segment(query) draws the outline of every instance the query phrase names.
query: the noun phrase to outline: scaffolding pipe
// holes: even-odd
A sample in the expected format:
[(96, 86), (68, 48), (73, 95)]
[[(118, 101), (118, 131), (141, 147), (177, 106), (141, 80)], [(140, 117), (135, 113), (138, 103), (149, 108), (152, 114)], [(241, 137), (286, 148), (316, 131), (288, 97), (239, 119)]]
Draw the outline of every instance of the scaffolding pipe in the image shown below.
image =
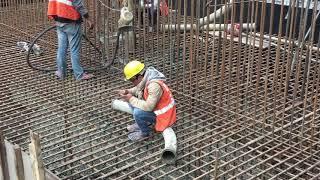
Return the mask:
[[(217, 31), (222, 31), (226, 30), (231, 29), (232, 25), (231, 27), (231, 24), (227, 24), (226, 23), (226, 27), (224, 27), (225, 25), (223, 24), (211, 24), (207, 25), (203, 26), (204, 27), (200, 29), (202, 30)], [(245, 29), (251, 30), (255, 28), (255, 26), (256, 28), (255, 23), (250, 24), (246, 23), (242, 25), (242, 28)]]
[(200, 18), (199, 23), (199, 25), (200, 27), (204, 25), (212, 22), (216, 19), (219, 18), (228, 11), (229, 11), (231, 6), (228, 6), (232, 4), (233, 0), (229, 0), (231, 1), (226, 5), (223, 6), (214, 12), (210, 14), (210, 15), (203, 18)]
[[(179, 29), (178, 26), (180, 25), (167, 25), (161, 26), (161, 30), (164, 31), (169, 31), (167, 30), (174, 31), (178, 31), (176, 30), (185, 31), (183, 30), (189, 31), (192, 29), (196, 29), (197, 27), (194, 23), (193, 25), (189, 24), (185, 24), (187, 25), (182, 24), (181, 24)], [(208, 24), (208, 25), (201, 26), (199, 30), (202, 31), (208, 31), (206, 30), (213, 31), (222, 31), (226, 30), (231, 29), (231, 24)], [(250, 30), (256, 28), (255, 23), (251, 23), (249, 24), (245, 23), (244, 25), (243, 23), (243, 29), (248, 29)]]
[[(205, 25), (210, 23), (214, 21), (214, 20), (219, 18), (227, 12), (230, 8), (230, 7), (231, 6), (225, 5), (223, 6), (214, 12), (210, 14), (211, 15), (199, 19), (199, 25), (200, 29)], [(170, 25), (162, 25), (161, 28), (162, 31), (175, 31), (179, 29), (176, 27), (180, 26), (180, 31), (188, 30), (187, 31), (191, 30), (191, 28), (196, 29), (197, 27), (197, 25), (195, 24), (174, 24)], [(232, 0), (229, 1), (231, 2), (227, 4), (230, 4), (234, 1)]]

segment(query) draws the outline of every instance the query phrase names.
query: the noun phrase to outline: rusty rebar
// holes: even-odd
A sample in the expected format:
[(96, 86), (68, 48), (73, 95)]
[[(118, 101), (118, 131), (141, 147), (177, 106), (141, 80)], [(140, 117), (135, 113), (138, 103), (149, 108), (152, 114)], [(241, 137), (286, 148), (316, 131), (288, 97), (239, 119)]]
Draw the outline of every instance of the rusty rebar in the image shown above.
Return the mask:
[[(27, 67), (24, 52), (15, 46), (18, 41), (30, 42), (42, 30), (52, 25), (46, 18), (47, 1), (5, 0), (0, 5), (0, 71), (1, 78), (0, 89), (0, 127), (6, 139), (13, 143), (19, 144), (23, 150), (27, 150), (29, 129), (41, 136), (42, 153), (45, 166), (62, 179), (125, 179), (130, 178), (163, 179), (318, 179), (320, 173), (319, 154), (319, 122), (320, 118), (319, 99), (320, 65), (317, 61), (319, 54), (319, 41), (315, 39), (319, 32), (316, 26), (317, 15), (316, 11), (317, 3), (313, 4), (309, 37), (304, 40), (306, 27), (299, 29), (295, 27), (300, 18), (300, 25), (306, 25), (307, 9), (299, 8), (295, 1), (291, 2), (287, 21), (285, 18), (286, 6), (284, 0), (279, 4), (275, 1), (253, 1), (239, 0), (231, 2), (227, 0), (204, 1), (188, 0), (168, 1), (169, 15), (153, 14), (157, 20), (154, 31), (149, 31), (151, 8), (144, 9), (135, 3), (134, 16), (134, 31), (137, 38), (135, 51), (130, 52), (126, 40), (127, 34), (122, 35), (115, 64), (106, 71), (96, 72), (94, 80), (76, 82), (69, 71), (66, 80), (57, 80), (53, 74), (35, 71)], [(126, 126), (133, 122), (132, 116), (111, 110), (110, 102), (116, 97), (114, 90), (131, 87), (129, 83), (123, 81), (122, 69), (127, 60), (139, 58), (149, 66), (154, 66), (167, 76), (167, 83), (172, 90), (178, 106), (178, 122), (174, 127), (178, 141), (178, 158), (175, 166), (168, 166), (161, 161), (160, 156), (164, 143), (160, 135), (155, 133), (147, 142), (130, 143), (127, 138)], [(121, 6), (112, 0), (85, 1), (90, 14), (96, 25), (96, 32), (84, 31), (94, 45), (98, 47), (109, 60), (116, 46), (114, 36), (118, 30), (117, 23)], [(49, 32), (37, 43), (45, 50), (42, 56), (31, 55), (31, 62), (39, 68), (55, 68), (57, 41), (55, 32)], [(81, 62), (84, 67), (100, 67), (99, 55), (87, 42), (82, 41)], [(211, 23), (217, 24), (225, 29), (230, 27), (229, 31), (209, 30), (209, 22), (201, 24), (200, 19), (216, 11), (223, 6), (228, 6), (230, 12), (219, 18), (213, 18)], [(177, 31), (161, 31), (160, 26), (178, 24)], [(190, 31), (180, 29), (188, 24), (195, 24)], [(254, 23), (258, 26), (253, 29), (246, 29), (242, 27)], [(300, 48), (296, 42), (307, 45)], [(240, 34), (236, 34), (238, 26), (233, 25), (239, 25)], [(156, 8), (159, 13), (159, 3)]]

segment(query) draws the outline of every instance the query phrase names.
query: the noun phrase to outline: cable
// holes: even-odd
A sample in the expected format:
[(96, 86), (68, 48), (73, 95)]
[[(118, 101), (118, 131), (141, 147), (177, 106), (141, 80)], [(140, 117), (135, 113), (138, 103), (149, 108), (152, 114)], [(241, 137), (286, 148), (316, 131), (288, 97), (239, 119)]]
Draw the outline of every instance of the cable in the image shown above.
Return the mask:
[[(98, 51), (102, 58), (102, 63), (103, 67), (99, 68), (87, 68), (83, 70), (88, 71), (96, 71), (105, 70), (109, 68), (114, 62), (116, 58), (119, 47), (119, 43), (120, 35), (125, 31), (134, 31), (134, 30), (133, 26), (124, 26), (120, 28), (119, 27), (117, 34), (117, 36), (116, 47), (114, 51), (113, 57), (110, 62), (105, 62), (104, 56), (103, 55), (101, 51), (84, 35), (83, 34), (84, 39), (90, 43), (90, 45), (94, 47), (96, 51)], [(48, 72), (52, 71), (56, 71), (56, 69), (49, 69), (51, 68), (44, 69), (33, 66), (30, 62), (30, 55), (32, 51), (33, 47), (40, 38), (49, 31), (56, 28), (55, 24), (54, 26), (51, 26), (43, 31), (38, 35), (36, 37), (31, 43), (28, 51), (26, 57), (27, 63), (29, 67), (35, 70), (43, 71)], [(72, 69), (67, 69), (70, 70)]]

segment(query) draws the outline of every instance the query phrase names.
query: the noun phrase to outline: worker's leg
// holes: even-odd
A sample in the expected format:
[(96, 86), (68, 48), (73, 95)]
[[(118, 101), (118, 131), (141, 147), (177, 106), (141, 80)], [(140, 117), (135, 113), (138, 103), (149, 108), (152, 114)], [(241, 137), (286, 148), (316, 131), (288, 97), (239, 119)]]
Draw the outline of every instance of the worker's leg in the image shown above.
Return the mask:
[(153, 12), (153, 27), (156, 28), (157, 24), (158, 12), (159, 11), (155, 10)]
[(149, 26), (155, 28), (157, 23), (157, 10), (151, 9), (149, 11)]
[[(141, 131), (137, 123), (136, 122), (133, 124), (131, 124), (127, 126), (127, 130), (130, 132), (134, 132)], [(134, 108), (135, 109), (132, 105), (128, 103), (130, 108), (131, 108), (132, 112), (134, 112)]]
[(155, 10), (151, 8), (150, 8), (148, 13), (149, 23), (149, 32), (151, 32), (156, 31), (157, 23), (157, 10)]
[(80, 57), (81, 41), (82, 37), (81, 24), (75, 23), (71, 23), (66, 25), (66, 31), (68, 35), (68, 37), (70, 48), (71, 60), (73, 72), (76, 79), (81, 79), (83, 74), (84, 74), (84, 71), (80, 63)]
[(64, 27), (59, 27), (58, 25), (57, 29), (58, 43), (57, 60), (57, 69), (58, 67), (56, 74), (58, 76), (61, 78), (65, 77), (67, 69), (66, 57), (67, 53), (68, 43), (68, 39), (67, 35), (64, 31)]
[(141, 11), (140, 14), (140, 24), (143, 29), (144, 21), (143, 10), (139, 10)]
[(144, 20), (143, 14), (144, 8), (144, 1), (142, 0), (137, 0), (136, 3), (139, 4), (140, 7), (138, 8), (136, 12), (137, 12), (137, 16), (138, 18), (138, 13), (140, 13), (140, 24), (143, 28)]
[(136, 122), (140, 129), (140, 131), (131, 133), (128, 136), (130, 140), (137, 141), (142, 140), (148, 137), (149, 137), (150, 133), (151, 130), (149, 126), (150, 124), (154, 124), (156, 120), (156, 115), (152, 112), (143, 111), (143, 110), (136, 108), (134, 108), (133, 112), (133, 116)]
[(143, 134), (144, 135), (149, 135), (151, 130), (149, 126), (150, 124), (154, 124), (156, 119), (156, 114), (155, 116), (154, 112), (150, 112), (144, 111), (138, 108), (134, 108), (133, 115), (135, 120)]

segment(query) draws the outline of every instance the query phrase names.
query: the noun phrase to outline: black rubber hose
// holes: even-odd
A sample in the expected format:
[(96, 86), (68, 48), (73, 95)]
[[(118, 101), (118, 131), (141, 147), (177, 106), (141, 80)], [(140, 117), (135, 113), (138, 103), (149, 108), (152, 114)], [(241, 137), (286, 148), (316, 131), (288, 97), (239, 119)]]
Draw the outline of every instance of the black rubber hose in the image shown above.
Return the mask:
[(46, 72), (49, 71), (55, 71), (55, 68), (54, 70), (52, 69), (42, 69), (32, 66), (32, 64), (30, 62), (30, 55), (33, 47), (37, 40), (42, 37), (45, 33), (55, 28), (56, 28), (56, 26), (52, 26), (46, 29), (37, 36), (36, 37), (31, 43), (28, 50), (26, 57), (27, 63), (29, 67), (35, 70), (46, 71)]
[[(107, 62), (107, 64), (104, 60), (104, 57), (101, 51), (84, 35), (83, 34), (84, 39), (90, 43), (90, 45), (94, 47), (96, 51), (98, 51), (102, 58), (103, 63), (103, 67), (99, 68), (84, 68), (85, 71), (99, 71), (108, 69), (114, 62), (116, 58), (119, 46), (120, 35), (125, 31), (132, 31), (135, 29), (131, 26), (125, 26), (118, 29), (117, 36), (116, 47), (114, 51), (113, 57), (110, 62)], [(56, 28), (56, 26), (55, 25), (48, 28), (43, 31), (38, 35), (36, 37), (31, 43), (28, 50), (26, 57), (27, 63), (29, 67), (35, 70), (43, 71), (48, 72), (52, 71), (56, 71), (56, 69), (52, 69), (48, 68), (49, 69), (44, 69), (33, 66), (30, 62), (30, 55), (32, 51), (34, 44), (46, 33), (51, 30)], [(70, 70), (72, 69), (67, 69)]]

